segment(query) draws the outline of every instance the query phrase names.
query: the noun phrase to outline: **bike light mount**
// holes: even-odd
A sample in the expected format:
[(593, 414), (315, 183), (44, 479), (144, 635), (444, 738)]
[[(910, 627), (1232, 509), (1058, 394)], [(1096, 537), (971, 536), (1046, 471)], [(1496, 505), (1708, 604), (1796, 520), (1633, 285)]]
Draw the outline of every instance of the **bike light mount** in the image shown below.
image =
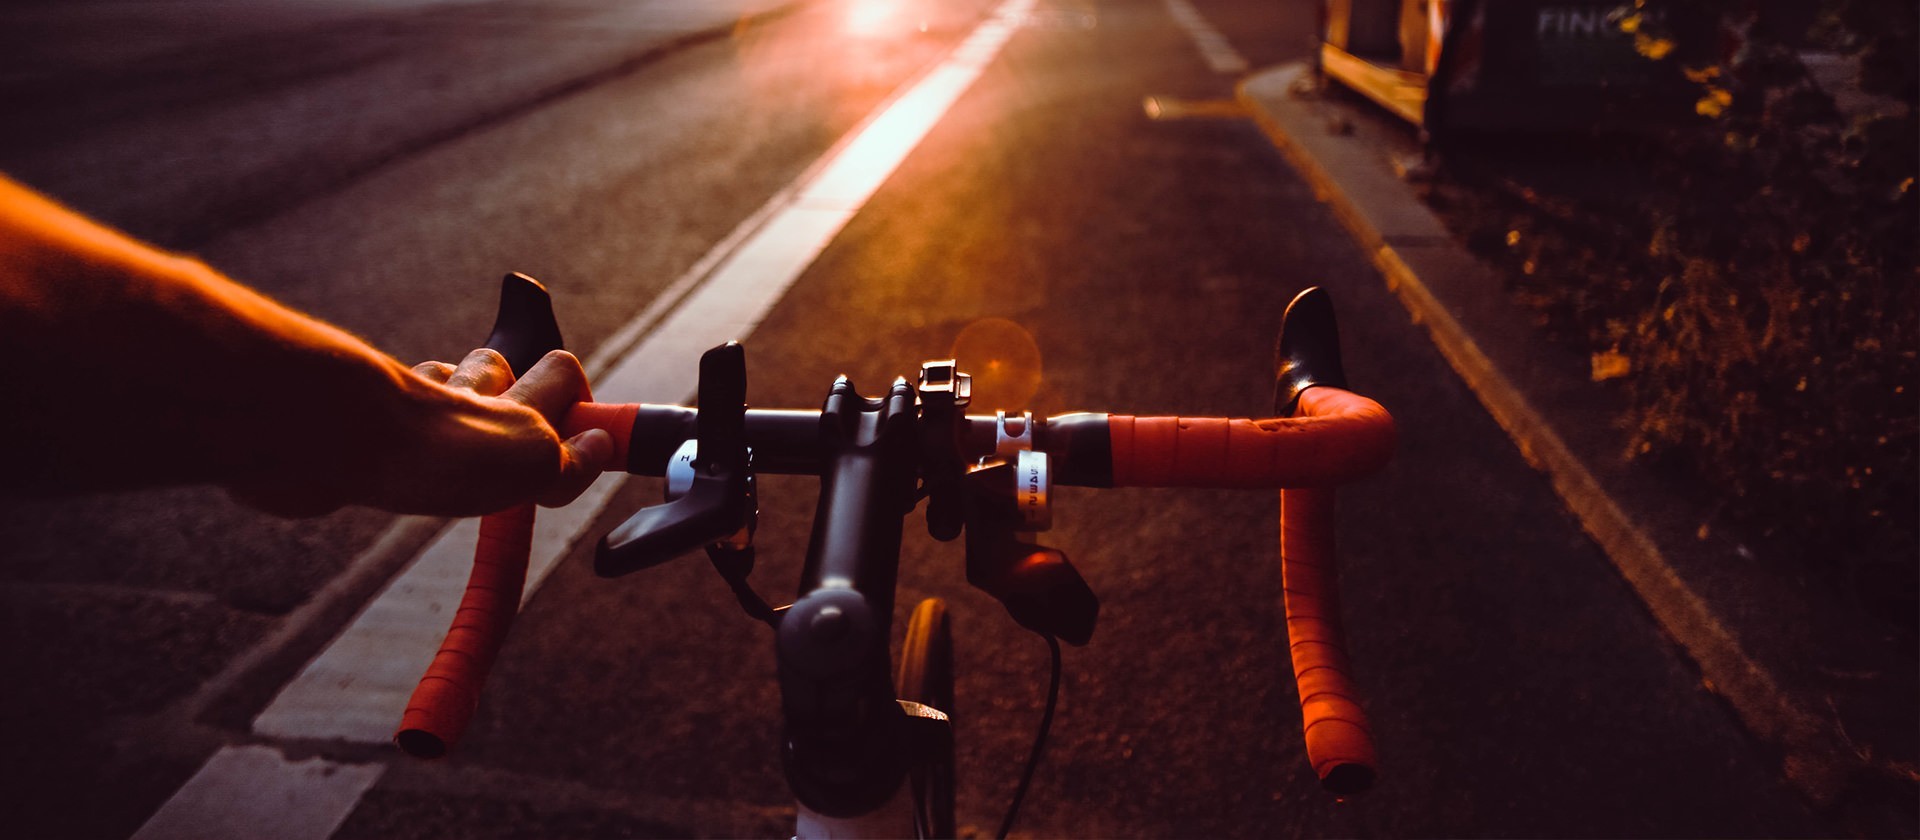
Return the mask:
[(943, 542), (957, 538), (965, 527), (965, 512), (960, 483), (965, 471), (962, 442), (966, 427), (965, 411), (971, 400), (971, 376), (959, 370), (956, 360), (947, 359), (923, 362), (916, 390), (920, 403), (920, 449), (923, 492), (928, 502), (926, 517), (929, 535)]
[(971, 375), (958, 370), (957, 359), (929, 360), (922, 364), (916, 390), (925, 406), (942, 400), (949, 407), (967, 408), (971, 399)]

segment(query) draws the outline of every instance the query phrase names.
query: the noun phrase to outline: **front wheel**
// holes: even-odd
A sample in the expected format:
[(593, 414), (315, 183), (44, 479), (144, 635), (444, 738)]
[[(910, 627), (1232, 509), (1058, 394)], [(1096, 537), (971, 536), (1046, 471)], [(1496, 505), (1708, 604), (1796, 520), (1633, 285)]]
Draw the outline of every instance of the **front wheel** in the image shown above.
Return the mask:
[[(928, 706), (947, 714), (951, 727), (954, 711), (954, 664), (951, 628), (946, 607), (942, 600), (930, 598), (919, 602), (909, 619), (896, 680), (897, 695), (900, 699)], [(947, 743), (925, 750), (911, 774), (916, 809), (923, 815), (922, 831), (929, 837), (954, 837), (956, 833), (953, 750), (950, 738)]]

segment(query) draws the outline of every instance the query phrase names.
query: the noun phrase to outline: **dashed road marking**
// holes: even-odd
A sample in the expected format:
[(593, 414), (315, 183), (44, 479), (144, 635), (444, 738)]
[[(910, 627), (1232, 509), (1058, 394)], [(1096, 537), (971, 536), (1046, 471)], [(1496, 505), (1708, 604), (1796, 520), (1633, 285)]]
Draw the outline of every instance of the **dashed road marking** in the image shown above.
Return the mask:
[(1210, 24), (1188, 0), (1165, 0), (1166, 9), (1174, 19), (1192, 38), (1205, 61), (1214, 72), (1226, 75), (1239, 75), (1248, 71), (1250, 65), (1231, 45), (1221, 33)]
[(1148, 118), (1155, 121), (1166, 121), (1196, 119), (1245, 119), (1251, 116), (1249, 110), (1237, 100), (1192, 100), (1160, 95), (1154, 95), (1143, 98), (1143, 111)]

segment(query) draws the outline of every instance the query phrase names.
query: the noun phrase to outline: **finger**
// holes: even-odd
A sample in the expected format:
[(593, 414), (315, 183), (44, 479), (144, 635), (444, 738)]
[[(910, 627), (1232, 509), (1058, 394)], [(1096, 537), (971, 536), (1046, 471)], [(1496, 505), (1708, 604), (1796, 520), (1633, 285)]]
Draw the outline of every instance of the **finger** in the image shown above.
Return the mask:
[(425, 361), (412, 368), (413, 373), (437, 384), (445, 385), (456, 370), (454, 365), (438, 361)]
[(539, 505), (550, 507), (562, 506), (572, 501), (587, 489), (599, 475), (609, 469), (615, 453), (615, 444), (609, 432), (595, 427), (562, 443), (563, 464), (560, 475), (535, 498)]
[(565, 351), (557, 350), (549, 353), (508, 389), (503, 396), (533, 408), (557, 426), (571, 407), (578, 402), (590, 400), (590, 391), (585, 373), (576, 357)]
[(514, 383), (514, 375), (506, 359), (496, 351), (486, 348), (477, 348), (467, 355), (445, 383), (448, 387), (470, 389), (483, 396), (498, 396)]

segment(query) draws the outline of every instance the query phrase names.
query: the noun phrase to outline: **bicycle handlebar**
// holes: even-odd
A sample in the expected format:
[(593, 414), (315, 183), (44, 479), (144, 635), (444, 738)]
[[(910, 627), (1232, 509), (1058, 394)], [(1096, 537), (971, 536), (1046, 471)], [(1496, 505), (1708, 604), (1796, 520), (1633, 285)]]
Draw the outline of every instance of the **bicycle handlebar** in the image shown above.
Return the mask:
[[(1287, 619), (1311, 765), (1330, 790), (1343, 793), (1365, 787), (1373, 772), (1373, 748), (1347, 670), (1332, 574), (1332, 487), (1380, 470), (1391, 456), (1395, 435), (1391, 416), (1372, 399), (1326, 385), (1303, 392), (1297, 417), (1265, 419), (1081, 414), (1057, 415), (1037, 423), (1035, 446), (1058, 459), (1058, 483), (1102, 487), (1283, 488), (1282, 556)], [(491, 582), (512, 568), (476, 565), (472, 586), (448, 646), (426, 679), (447, 682), (446, 690), (416, 695), (399, 743), (414, 755), (438, 755), (471, 715), (471, 694), (459, 687), (481, 680), (517, 603), (519, 587)], [(616, 441), (616, 464), (633, 474), (660, 475), (672, 450), (693, 435), (694, 409), (676, 405), (579, 403), (569, 412), (559, 433), (569, 437), (592, 428), (606, 429)], [(746, 433), (761, 472), (809, 475), (817, 470), (805, 440), (818, 429), (817, 410), (747, 410)], [(991, 417), (970, 416), (973, 458), (992, 454)], [(453, 736), (431, 734), (429, 722), (450, 728)], [(489, 611), (482, 606), (489, 599), (500, 602)]]
[[(1036, 424), (1035, 447), (1056, 458), (1057, 483), (1093, 487), (1179, 487), (1233, 489), (1269, 489), (1331, 486), (1374, 474), (1390, 460), (1394, 442), (1392, 418), (1377, 402), (1348, 391), (1322, 385), (1304, 393), (1299, 416), (1266, 419), (1074, 413), (1046, 417)], [(618, 444), (613, 469), (639, 475), (662, 476), (667, 459), (680, 443), (693, 437), (695, 408), (666, 405), (577, 403), (559, 430), (566, 437), (595, 428), (607, 430)], [(819, 471), (811, 439), (820, 416), (817, 410), (751, 409), (745, 413), (746, 436), (759, 473), (808, 475)], [(994, 417), (968, 415), (968, 454), (975, 458), (993, 455)]]
[(1331, 486), (1371, 474), (1384, 467), (1392, 452), (1393, 428), (1389, 414), (1373, 400), (1342, 390), (1322, 386), (1304, 392), (1301, 416), (1278, 419), (1250, 419), (1110, 416), (1114, 486), (1161, 487), (1200, 487), (1234, 489)]
[[(1032, 420), (1031, 447), (1052, 457), (1056, 484), (1101, 487), (1277, 488), (1281, 490), (1281, 554), (1285, 612), (1309, 762), (1327, 790), (1343, 796), (1365, 790), (1375, 778), (1375, 754), (1369, 726), (1348, 671), (1334, 565), (1335, 485), (1376, 473), (1390, 460), (1396, 438), (1392, 418), (1378, 403), (1342, 388), (1330, 308), (1326, 309), (1325, 340), (1316, 338), (1298, 358), (1321, 346), (1333, 348), (1332, 376), (1316, 379), (1283, 366), (1279, 409), (1295, 416), (1263, 419), (1074, 413)], [(530, 504), (483, 519), (473, 575), (446, 641), (409, 703), (395, 741), (406, 753), (425, 758), (442, 756), (464, 731), (477, 705), (481, 685), (517, 611), (526, 571), (533, 516)], [(698, 411), (688, 406), (576, 403), (559, 426), (564, 438), (598, 427), (611, 433), (617, 450), (610, 469), (643, 475), (663, 475), (676, 449), (698, 435)], [(779, 474), (822, 473), (822, 411), (746, 409), (737, 415), (755, 471)], [(959, 419), (960, 455), (969, 462), (995, 456), (1004, 418), (969, 416)], [(541, 288), (541, 319), (552, 322)]]

